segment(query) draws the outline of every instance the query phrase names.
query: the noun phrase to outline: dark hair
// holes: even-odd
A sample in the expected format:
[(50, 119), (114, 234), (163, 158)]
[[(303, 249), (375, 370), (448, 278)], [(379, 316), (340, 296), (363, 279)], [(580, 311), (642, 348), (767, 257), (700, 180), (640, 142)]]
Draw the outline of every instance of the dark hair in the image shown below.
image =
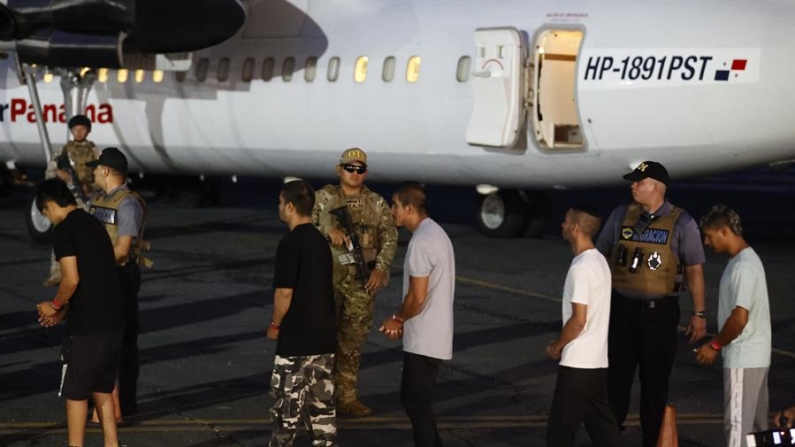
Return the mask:
[(36, 192), (35, 201), (37, 207), (40, 213), (43, 209), (46, 201), (53, 201), (60, 207), (66, 207), (70, 205), (77, 205), (76, 199), (71, 192), (65, 182), (57, 178), (46, 180), (39, 185)]
[(723, 204), (716, 204), (701, 218), (700, 223), (701, 227), (704, 228), (717, 229), (723, 227), (727, 227), (738, 236), (743, 236), (743, 230), (740, 217), (734, 210)]
[(412, 205), (419, 213), (426, 213), (427, 199), (426, 191), (421, 183), (414, 181), (408, 181), (398, 184), (394, 193), (397, 197), (401, 205), (405, 206)]
[(601, 218), (599, 208), (593, 204), (581, 202), (575, 204), (570, 208), (574, 213), (574, 218), (583, 233), (587, 236), (591, 238), (597, 234), (601, 225)]
[(302, 216), (307, 217), (311, 216), (315, 201), (315, 192), (311, 184), (303, 180), (296, 180), (286, 183), (282, 189), (281, 194), (285, 204), (292, 203), (295, 208), (297, 213)]

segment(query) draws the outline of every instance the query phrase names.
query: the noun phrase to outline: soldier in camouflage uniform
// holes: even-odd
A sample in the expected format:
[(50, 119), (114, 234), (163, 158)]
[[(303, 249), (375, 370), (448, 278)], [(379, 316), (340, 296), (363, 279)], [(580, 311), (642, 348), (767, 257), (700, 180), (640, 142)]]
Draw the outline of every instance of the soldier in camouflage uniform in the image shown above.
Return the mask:
[[(338, 413), (354, 416), (366, 416), (373, 412), (359, 400), (356, 386), (361, 358), (361, 348), (372, 326), (376, 293), (387, 284), (391, 264), (396, 250), (398, 234), (387, 202), (379, 195), (369, 190), (364, 184), (367, 174), (367, 156), (360, 148), (352, 148), (343, 152), (336, 171), (340, 179), (340, 185), (327, 185), (317, 192), (315, 206), (312, 213), (312, 221), (329, 241), (334, 261), (335, 300), (338, 326), (335, 371), (335, 394)], [(363, 255), (371, 272), (369, 277), (363, 280), (357, 277), (357, 266), (346, 261), (350, 240), (331, 211), (346, 204), (362, 247)]]
[[(93, 169), (84, 164), (96, 160), (98, 156), (96, 147), (93, 142), (86, 139), (91, 130), (91, 121), (84, 115), (76, 115), (69, 120), (68, 125), (74, 139), (65, 145), (54, 156), (48, 165), (45, 174), (45, 179), (59, 178), (70, 185), (70, 189), (81, 188), (89, 198), (94, 192), (93, 182), (94, 183)], [(58, 168), (57, 159), (63, 152), (67, 153), (80, 184), (72, 186), (72, 176), (66, 171)], [(61, 279), (60, 267), (53, 254), (51, 260), (50, 276), (44, 282), (44, 286), (53, 286), (59, 284)], [(79, 208), (88, 211), (88, 204), (84, 202), (78, 194), (74, 194)]]
[(271, 394), (273, 401), (271, 416), (276, 426), (270, 442), (271, 447), (292, 446), (298, 427), (307, 427), (315, 446), (336, 447), (336, 415), (334, 401), (333, 367), (336, 344), (335, 309), (333, 283), (333, 262), (324, 236), (312, 225), (311, 217), (315, 196), (314, 190), (309, 183), (300, 180), (286, 183), (279, 197), (279, 218), (288, 224), (290, 231), (279, 243), (274, 264), (274, 295), (273, 316), (267, 331), (268, 338), (278, 340), (271, 382)]

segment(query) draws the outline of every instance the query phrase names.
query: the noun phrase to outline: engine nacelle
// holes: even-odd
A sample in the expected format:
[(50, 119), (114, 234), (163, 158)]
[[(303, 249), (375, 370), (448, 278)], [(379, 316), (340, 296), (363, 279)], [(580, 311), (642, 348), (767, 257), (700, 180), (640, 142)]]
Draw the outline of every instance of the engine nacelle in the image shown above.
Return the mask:
[(97, 67), (118, 68), (123, 66), (123, 55), (191, 52), (218, 44), (232, 37), (243, 25), (246, 19), (246, 9), (241, 0), (8, 0), (7, 4), (0, 3), (0, 51), (18, 53), (20, 62), (33, 63), (55, 67)]
[(38, 64), (53, 67), (95, 67), (118, 68), (123, 67), (122, 46), (125, 37), (123, 33), (116, 35), (99, 35), (79, 34), (60, 31), (43, 31), (16, 42), (16, 52), (21, 63)]

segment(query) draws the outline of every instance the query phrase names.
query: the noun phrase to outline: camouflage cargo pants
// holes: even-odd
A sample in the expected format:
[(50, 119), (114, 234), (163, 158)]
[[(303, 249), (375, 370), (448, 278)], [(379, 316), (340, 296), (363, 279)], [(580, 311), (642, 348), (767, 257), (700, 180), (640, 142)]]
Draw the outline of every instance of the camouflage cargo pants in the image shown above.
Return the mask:
[(275, 447), (292, 446), (298, 427), (302, 425), (306, 426), (312, 437), (314, 446), (337, 447), (336, 411), (333, 399), (334, 387), (332, 376), (334, 354), (325, 354), (321, 355), (286, 357), (276, 356), (271, 381), (271, 396), (275, 402), (269, 411), (276, 426), (269, 445)]
[(365, 342), (373, 324), (375, 297), (364, 291), (362, 282), (349, 275), (340, 283), (335, 286), (335, 301), (337, 314), (337, 344), (336, 359), (334, 371), (335, 391), (336, 398), (342, 402), (348, 402), (358, 398), (357, 383), (361, 360), (361, 347)]

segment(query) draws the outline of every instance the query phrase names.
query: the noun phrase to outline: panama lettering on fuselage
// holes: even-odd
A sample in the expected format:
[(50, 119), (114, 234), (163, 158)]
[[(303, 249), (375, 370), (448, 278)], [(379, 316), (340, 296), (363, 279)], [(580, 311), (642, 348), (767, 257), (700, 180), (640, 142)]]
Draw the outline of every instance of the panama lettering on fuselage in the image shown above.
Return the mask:
[(647, 228), (641, 235), (635, 234), (632, 227), (624, 227), (622, 231), (622, 237), (625, 239), (630, 239), (636, 242), (640, 242), (663, 245), (667, 244), (669, 235), (669, 231), (667, 230), (651, 228)]
[[(36, 117), (33, 103), (21, 98), (13, 98), (7, 103), (0, 103), (0, 122), (8, 122), (15, 123), (19, 122), (36, 123)], [(101, 103), (99, 104), (88, 104), (84, 113), (93, 124), (106, 124), (114, 122), (113, 106), (108, 103)], [(66, 124), (67, 120), (65, 108), (64, 104), (42, 104), (42, 117), (45, 123), (57, 123)]]

